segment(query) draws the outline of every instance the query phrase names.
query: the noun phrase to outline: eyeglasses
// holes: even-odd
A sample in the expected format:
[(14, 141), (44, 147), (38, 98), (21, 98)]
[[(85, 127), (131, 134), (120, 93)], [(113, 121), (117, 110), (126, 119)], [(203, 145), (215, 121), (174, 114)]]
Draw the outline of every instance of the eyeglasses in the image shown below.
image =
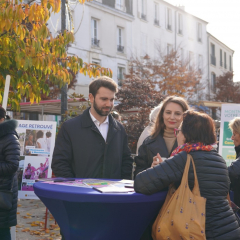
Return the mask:
[(181, 130), (182, 129), (174, 128), (174, 134), (176, 138), (177, 136)]

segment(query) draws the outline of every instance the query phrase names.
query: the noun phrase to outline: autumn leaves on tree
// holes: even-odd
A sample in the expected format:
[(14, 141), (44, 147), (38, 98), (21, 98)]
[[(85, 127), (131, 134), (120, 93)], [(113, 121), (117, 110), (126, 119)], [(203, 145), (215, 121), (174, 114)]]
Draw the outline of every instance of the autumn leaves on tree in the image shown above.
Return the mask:
[(158, 105), (165, 96), (171, 95), (175, 95), (187, 98), (190, 101), (194, 102), (195, 98), (196, 92), (202, 90), (199, 83), (201, 76), (199, 71), (195, 69), (191, 62), (187, 60), (183, 61), (179, 56), (177, 51), (173, 51), (164, 57), (160, 51), (157, 59), (152, 60), (146, 55), (143, 59), (133, 58), (129, 65), (130, 74), (125, 75), (122, 87), (117, 95), (117, 98), (120, 103), (116, 108), (121, 113), (125, 112), (127, 120), (124, 124), (129, 138), (129, 144), (133, 153), (135, 150), (137, 141), (141, 133), (149, 121), (149, 114), (152, 108)]
[(165, 96), (171, 95), (175, 95), (187, 98), (190, 101), (194, 101), (196, 91), (200, 91), (199, 83), (201, 76), (199, 72), (194, 68), (188, 60), (182, 61), (179, 57), (177, 51), (173, 51), (169, 54), (164, 56), (159, 52), (158, 58), (153, 60), (148, 57), (148, 55), (141, 59), (133, 58), (129, 65), (129, 69), (130, 73), (125, 76), (122, 86), (117, 95), (117, 98), (120, 102), (116, 109), (121, 113), (125, 112), (125, 117), (128, 121), (123, 121), (129, 140), (129, 145), (132, 151), (135, 152), (137, 141), (144, 128), (148, 125), (149, 119), (149, 114), (152, 108), (158, 105)]
[[(6, 76), (11, 75), (11, 82), (9, 94), (8, 104), (11, 104), (12, 109), (19, 109), (19, 104), (24, 97), (28, 98), (32, 104), (35, 100), (38, 103), (43, 95), (47, 96), (51, 91), (51, 87), (56, 86), (60, 89), (65, 83), (69, 83), (78, 72), (95, 77), (101, 75), (112, 76), (111, 70), (103, 68), (97, 65), (85, 63), (81, 59), (76, 56), (67, 56), (67, 46), (75, 41), (73, 33), (66, 31), (53, 39), (46, 25), (51, 13), (59, 13), (61, 0), (42, 0), (40, 4), (34, 2), (30, 5), (22, 3), (17, 0), (0, 0), (0, 104), (2, 101)], [(79, 0), (80, 3), (84, 3), (84, 0)]]
[(123, 124), (127, 133), (128, 137), (129, 146), (132, 152), (135, 152), (136, 150), (137, 141), (141, 133), (148, 124), (149, 119), (149, 115), (152, 108), (158, 105), (162, 99), (162, 96), (155, 90), (154, 83), (150, 81), (152, 80), (146, 79), (143, 80), (134, 74), (132, 69), (129, 74), (125, 76), (124, 84), (123, 85), (117, 94), (117, 99), (120, 103), (117, 105), (116, 109), (121, 113), (126, 113), (123, 117)]
[(228, 71), (222, 75), (221, 75), (216, 78), (216, 84), (215, 86), (216, 90), (216, 94), (214, 94), (213, 99), (215, 101), (225, 102), (240, 103), (240, 86), (239, 82), (233, 82), (233, 72)]

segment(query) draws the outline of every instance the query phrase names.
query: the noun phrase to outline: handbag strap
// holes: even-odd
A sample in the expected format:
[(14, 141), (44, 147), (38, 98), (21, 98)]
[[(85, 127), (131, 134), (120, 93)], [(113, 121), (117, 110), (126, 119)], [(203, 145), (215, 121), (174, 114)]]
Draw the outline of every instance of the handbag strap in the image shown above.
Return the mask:
[(187, 159), (183, 175), (181, 183), (181, 185), (186, 183), (186, 186), (189, 187), (188, 180), (188, 174), (190, 165), (190, 161), (192, 162), (194, 174), (194, 187), (192, 191), (194, 195), (201, 196), (200, 194), (199, 185), (196, 172), (195, 165), (191, 155), (189, 154), (187, 154)]
[(181, 185), (184, 185), (185, 181), (187, 186), (188, 186), (188, 174), (190, 163), (190, 159), (188, 155), (187, 154), (187, 158), (184, 171), (183, 174), (181, 182)]
[(195, 164), (193, 159), (191, 155), (189, 153), (188, 156), (191, 160), (193, 168), (194, 174), (194, 186), (192, 191), (194, 195), (201, 196), (200, 193), (199, 184), (197, 176)]

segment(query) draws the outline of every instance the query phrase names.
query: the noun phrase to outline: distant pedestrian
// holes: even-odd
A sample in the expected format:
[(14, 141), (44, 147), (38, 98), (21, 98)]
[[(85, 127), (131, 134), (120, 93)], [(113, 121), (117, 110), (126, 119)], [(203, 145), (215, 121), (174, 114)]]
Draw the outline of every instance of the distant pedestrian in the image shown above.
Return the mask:
[[(17, 222), (16, 214), (17, 212), (18, 187), (17, 180), (17, 171), (19, 166), (20, 152), (20, 146), (17, 133), (16, 134), (17, 120), (10, 120), (10, 118), (6, 116), (6, 111), (0, 106), (0, 240), (11, 240), (10, 227), (16, 226)], [(2, 205), (3, 197), (2, 192), (7, 191), (12, 192), (12, 200), (7, 201), (9, 207)]]

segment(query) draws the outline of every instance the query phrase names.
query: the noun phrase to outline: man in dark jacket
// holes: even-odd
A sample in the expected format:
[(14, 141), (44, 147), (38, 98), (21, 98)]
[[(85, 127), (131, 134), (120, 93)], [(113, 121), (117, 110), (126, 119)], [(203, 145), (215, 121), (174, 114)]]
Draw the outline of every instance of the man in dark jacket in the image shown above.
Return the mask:
[(115, 95), (117, 91), (117, 85), (111, 78), (105, 77), (100, 77), (89, 84), (89, 98), (91, 103), (91, 107), (84, 111), (82, 115), (64, 122), (58, 134), (53, 155), (52, 166), (52, 170), (57, 177), (95, 178), (124, 179), (131, 179), (132, 171), (132, 162), (131, 153), (128, 146), (126, 133), (122, 125), (112, 117), (110, 113), (113, 107)]

